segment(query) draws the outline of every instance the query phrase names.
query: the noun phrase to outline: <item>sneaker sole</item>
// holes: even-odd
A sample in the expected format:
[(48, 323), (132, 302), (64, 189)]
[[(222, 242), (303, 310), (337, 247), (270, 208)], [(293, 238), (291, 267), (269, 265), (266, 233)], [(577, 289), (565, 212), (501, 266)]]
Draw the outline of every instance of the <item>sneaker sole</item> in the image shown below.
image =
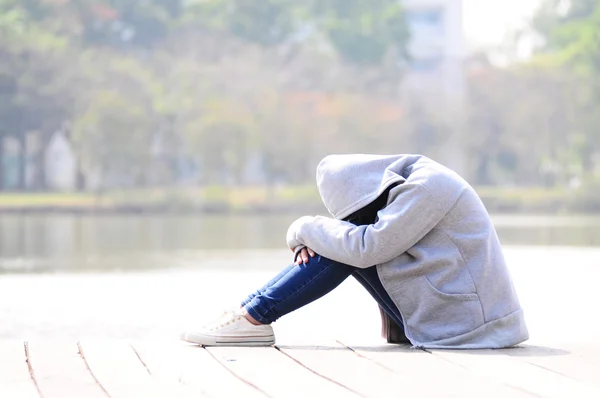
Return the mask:
[(274, 336), (263, 336), (241, 337), (221, 337), (217, 338), (212, 336), (200, 335), (191, 334), (181, 334), (180, 339), (189, 343), (198, 344), (204, 346), (270, 346), (275, 344), (275, 340)]

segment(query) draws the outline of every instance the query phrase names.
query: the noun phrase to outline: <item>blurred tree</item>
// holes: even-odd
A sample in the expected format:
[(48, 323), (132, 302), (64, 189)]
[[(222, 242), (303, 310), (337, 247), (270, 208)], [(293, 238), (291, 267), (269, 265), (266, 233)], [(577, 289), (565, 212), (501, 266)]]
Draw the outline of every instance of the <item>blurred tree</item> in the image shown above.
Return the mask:
[(82, 171), (86, 174), (100, 174), (107, 184), (113, 180), (115, 185), (145, 185), (152, 170), (151, 160), (153, 140), (161, 125), (160, 100), (164, 92), (164, 88), (149, 69), (135, 57), (112, 53), (110, 50), (97, 50), (84, 53), (78, 58), (78, 66), (83, 72), (85, 81), (90, 87), (79, 94), (79, 101), (73, 107), (75, 115), (72, 119), (72, 138), (78, 160), (82, 163)]
[[(17, 188), (25, 189), (25, 165), (27, 156), (26, 143), (26, 135), (31, 131), (37, 131), (42, 142), (48, 141), (50, 136), (61, 124), (69, 116), (75, 95), (68, 77), (75, 72), (69, 65), (70, 54), (66, 37), (35, 22), (42, 12), (40, 3), (30, 1), (21, 2), (9, 0), (0, 0), (0, 118), (3, 134), (15, 137), (21, 148)], [(44, 173), (36, 172), (37, 179), (33, 180), (33, 188), (37, 189), (44, 188)], [(42, 165), (43, 152), (38, 150), (34, 155), (34, 164), (39, 169)]]
[[(178, 166), (182, 160), (198, 160), (209, 182), (227, 181), (241, 183), (249, 158), (262, 159), (267, 181), (300, 183), (313, 178), (315, 162), (323, 155), (331, 151), (388, 150), (390, 142), (398, 142), (397, 104), (381, 98), (395, 91), (400, 75), (396, 62), (403, 45), (401, 10), (395, 1), (335, 1), (295, 3), (282, 0), (255, 2), (239, 0), (218, 0), (195, 2), (149, 0), (140, 3), (129, 0), (0, 0), (0, 134), (10, 134), (24, 146), (31, 130), (41, 137), (42, 147), (35, 155), (39, 189), (43, 187), (43, 146), (57, 129), (68, 124), (78, 163), (89, 182), (100, 176), (100, 188), (122, 185), (141, 185), (158, 181), (174, 183), (181, 177)], [(21, 162), (21, 186), (25, 175)], [(161, 172), (165, 177), (150, 179)]]
[(200, 22), (209, 29), (230, 33), (240, 38), (266, 46), (277, 45), (281, 44), (288, 40), (296, 31), (300, 22), (303, 6), (288, 0), (267, 0), (258, 2), (249, 0), (212, 0), (210, 1), (193, 1), (186, 9), (187, 15), (185, 19), (194, 23)]
[(477, 171), (474, 180), (476, 184), (532, 185), (541, 184), (549, 186), (564, 184), (582, 176), (584, 172), (583, 158), (578, 153), (580, 145), (579, 123), (585, 112), (581, 99), (584, 81), (556, 67), (541, 67), (535, 64), (525, 65), (514, 65), (508, 68), (499, 68), (488, 64), (469, 71), (468, 121), (467, 127), (473, 134), (468, 134), (468, 152), (474, 154), (471, 158), (471, 169)]
[(144, 186), (148, 177), (146, 173), (150, 162), (150, 149), (153, 126), (150, 119), (146, 117), (146, 112), (139, 102), (123, 97), (119, 92), (108, 90), (101, 90), (96, 92), (86, 110), (73, 126), (73, 140), (77, 148), (82, 166), (88, 176), (92, 176), (98, 179), (98, 184), (95, 188), (100, 190), (117, 186)]
[(400, 61), (400, 57), (406, 55), (406, 44), (409, 37), (407, 26), (404, 22), (404, 17), (401, 6), (401, 2), (393, 0), (325, 0), (314, 2), (313, 11), (319, 25), (343, 59), (356, 64), (376, 64), (381, 63), (390, 51), (394, 51), (397, 57), (396, 62)]
[(570, 66), (576, 73), (586, 74), (597, 73), (600, 68), (600, 0), (573, 0), (568, 2), (556, 0), (546, 0), (543, 6), (533, 20), (532, 24), (534, 29), (544, 40), (539, 52), (547, 56), (539, 58)]
[(128, 48), (132, 46), (153, 46), (166, 37), (172, 24), (178, 19), (182, 12), (184, 0), (147, 0), (143, 1), (131, 0), (114, 0), (110, 1), (90, 0), (77, 7), (83, 24), (84, 32), (84, 39), (92, 43), (107, 44), (119, 48)]
[(212, 98), (203, 104), (203, 111), (196, 120), (191, 119), (185, 128), (188, 139), (196, 153), (200, 154), (204, 181), (206, 183), (213, 184), (221, 182), (235, 183), (237, 185), (243, 183), (242, 177), (249, 153), (252, 149), (252, 135), (254, 131), (254, 120), (252, 115), (245, 106), (223, 98)]
[(600, 153), (600, 91), (600, 82), (597, 77), (600, 73), (600, 0), (573, 0), (569, 1), (547, 0), (533, 21), (533, 27), (544, 40), (535, 64), (544, 67), (555, 67), (572, 74), (580, 82), (579, 91), (571, 97), (569, 105), (576, 106), (579, 111), (577, 117), (569, 127), (571, 135), (569, 150), (578, 159), (582, 161), (582, 169), (600, 173), (600, 161), (597, 159)]
[(267, 0), (258, 2), (250, 0), (212, 0), (210, 1), (197, 1), (188, 6), (186, 21), (198, 21), (208, 28), (232, 34), (240, 38), (265, 46), (283, 46), (292, 47), (296, 44), (308, 41), (308, 37), (316, 35), (326, 39), (333, 49), (345, 60), (354, 64), (380, 64), (390, 51), (395, 51), (398, 58), (404, 55), (408, 34), (400, 3), (394, 0), (335, 0), (295, 2), (290, 0)]

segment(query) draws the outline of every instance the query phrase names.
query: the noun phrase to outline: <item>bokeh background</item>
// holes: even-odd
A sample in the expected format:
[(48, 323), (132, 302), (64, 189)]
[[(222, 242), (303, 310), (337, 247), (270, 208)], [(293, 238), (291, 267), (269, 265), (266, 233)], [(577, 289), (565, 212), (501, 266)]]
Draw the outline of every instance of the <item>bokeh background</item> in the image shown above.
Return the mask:
[(196, 295), (211, 291), (211, 303), (259, 282), (291, 260), (283, 239), (288, 225), (300, 214), (326, 214), (315, 187), (315, 167), (323, 156), (333, 153), (423, 153), (459, 172), (474, 186), (489, 210), (511, 260), (525, 267), (532, 261), (564, 262), (573, 256), (586, 265), (600, 259), (600, 167), (600, 0), (261, 0), (0, 0), (0, 320), (0, 336), (16, 337), (25, 333), (77, 335), (81, 332), (129, 336), (158, 330), (181, 321)]
[(67, 192), (62, 195), (2, 195), (2, 208), (31, 206), (185, 209), (195, 210), (211, 206), (223, 209), (301, 207), (314, 201), (314, 165), (326, 154), (356, 152), (393, 153), (423, 153), (453, 168), (478, 187), (492, 210), (567, 211), (598, 211), (599, 207), (600, 91), (598, 75), (600, 4), (592, 0), (552, 0), (495, 2), (467, 0), (329, 0), (323, 1), (167, 0), (1, 0), (0, 11), (0, 189), (5, 192)]

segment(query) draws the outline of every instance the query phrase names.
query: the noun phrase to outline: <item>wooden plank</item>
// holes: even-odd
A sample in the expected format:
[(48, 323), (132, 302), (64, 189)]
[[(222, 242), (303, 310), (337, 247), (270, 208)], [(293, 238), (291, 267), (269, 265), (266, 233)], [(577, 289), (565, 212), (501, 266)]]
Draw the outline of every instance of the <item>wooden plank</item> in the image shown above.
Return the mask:
[(489, 378), (481, 378), (459, 366), (455, 365), (435, 356), (428, 352), (405, 346), (385, 344), (375, 345), (376, 344), (361, 345), (343, 342), (347, 346), (354, 350), (356, 354), (369, 359), (407, 378), (409, 382), (402, 385), (409, 396), (447, 397), (479, 397), (483, 396), (490, 397), (531, 397), (536, 396), (519, 389), (504, 385), (500, 382)]
[(348, 397), (357, 397), (358, 395), (343, 387), (312, 372), (272, 347), (246, 347), (242, 348), (226, 347), (210, 347), (206, 348), (214, 357), (240, 377), (251, 382), (271, 397), (304, 397), (317, 393), (321, 396)]
[(89, 372), (79, 352), (76, 342), (69, 343), (49, 342), (42, 343), (38, 342), (30, 342), (28, 345), (30, 362), (33, 369), (37, 383), (43, 398), (78, 398), (82, 397), (91, 398), (104, 398), (108, 396), (101, 388)]
[(402, 390), (402, 394), (409, 392), (405, 388), (407, 384), (409, 389), (412, 381), (408, 375), (400, 375), (385, 367), (358, 355), (349, 349), (337, 344), (308, 347), (304, 346), (290, 346), (280, 347), (281, 352), (289, 356), (311, 370), (346, 387), (364, 397), (384, 397), (398, 395)]
[(133, 342), (131, 345), (136, 354), (147, 369), (152, 378), (157, 382), (165, 386), (171, 386), (170, 389), (179, 391), (183, 394), (199, 397), (203, 397), (207, 396), (203, 390), (194, 385), (187, 385), (183, 384), (184, 373), (190, 368), (194, 368), (194, 365), (185, 360), (181, 355), (178, 355), (177, 350), (181, 348), (179, 345), (175, 346), (172, 342), (158, 344), (146, 342)]
[(111, 398), (128, 398), (135, 397), (154, 398), (163, 397), (167, 398), (185, 396), (181, 391), (171, 389), (155, 381), (130, 345), (124, 342), (87, 342), (79, 342), (80, 351), (94, 377), (108, 393)]
[(181, 383), (187, 391), (191, 391), (197, 396), (220, 397), (265, 397), (265, 395), (250, 385), (239, 379), (224, 366), (212, 357), (205, 349), (200, 346), (174, 343), (136, 342), (132, 345), (149, 370), (153, 377), (171, 383)]
[(600, 361), (596, 360), (587, 356), (582, 356), (567, 350), (541, 346), (523, 345), (512, 349), (498, 350), (495, 353), (511, 357), (568, 377), (578, 381), (591, 384), (596, 386), (600, 386)]
[(29, 371), (26, 356), (25, 349), (23, 341), (0, 341), (0, 397), (23, 398), (39, 398), (40, 396)]
[(531, 364), (523, 361), (519, 361), (503, 354), (501, 350), (446, 351), (434, 350), (433, 355), (464, 367), (477, 375), (492, 379), (541, 397), (553, 398), (576, 397), (600, 397), (600, 390), (594, 386), (574, 380), (568, 377)]

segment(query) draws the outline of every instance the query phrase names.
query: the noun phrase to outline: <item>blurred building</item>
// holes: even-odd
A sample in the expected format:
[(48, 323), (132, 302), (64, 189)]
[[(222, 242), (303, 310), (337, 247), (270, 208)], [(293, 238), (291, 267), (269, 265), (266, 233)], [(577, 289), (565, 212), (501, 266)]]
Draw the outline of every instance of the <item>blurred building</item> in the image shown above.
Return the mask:
[[(463, 142), (464, 129), (460, 128), (466, 90), (465, 70), (463, 65), (466, 54), (466, 48), (463, 27), (463, 0), (402, 0), (411, 37), (408, 47), (410, 58), (408, 65), (408, 73), (404, 76), (401, 92), (409, 118), (418, 133), (415, 139), (417, 148), (427, 148), (427, 152), (446, 165), (466, 176), (468, 168)], [(451, 130), (441, 128), (441, 126), (454, 126)]]
[(406, 91), (414, 95), (421, 95), (438, 97), (442, 95), (444, 99), (455, 100), (462, 97), (465, 91), (465, 84), (464, 73), (462, 64), (466, 52), (463, 28), (463, 9), (462, 0), (403, 0), (406, 14), (406, 19), (412, 36), (408, 49), (412, 59), (409, 63), (409, 72), (404, 81), (404, 87)]
[(63, 131), (59, 130), (53, 134), (45, 150), (44, 163), (47, 187), (52, 190), (59, 191), (70, 191), (75, 190), (77, 182), (77, 165), (76, 160), (71, 143)]

